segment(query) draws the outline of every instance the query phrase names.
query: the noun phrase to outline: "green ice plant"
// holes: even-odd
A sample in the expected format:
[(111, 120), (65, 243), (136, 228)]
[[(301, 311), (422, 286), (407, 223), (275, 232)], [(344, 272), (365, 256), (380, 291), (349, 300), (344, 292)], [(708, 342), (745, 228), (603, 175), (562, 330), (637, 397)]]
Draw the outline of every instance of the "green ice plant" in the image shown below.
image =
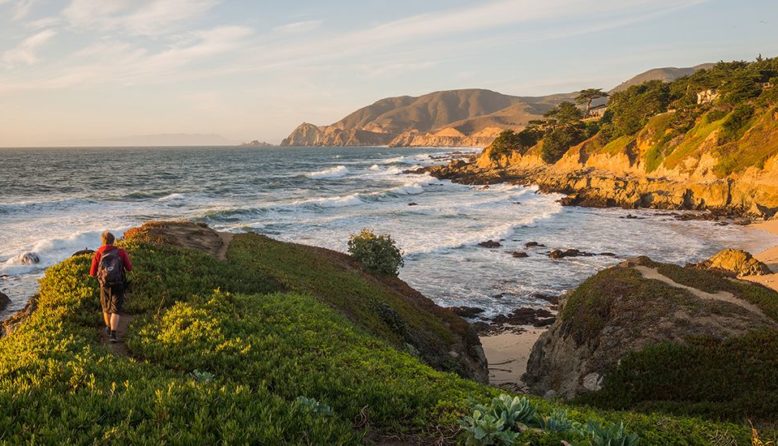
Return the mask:
[(215, 375), (211, 373), (206, 371), (201, 371), (196, 369), (191, 372), (191, 376), (193, 377), (195, 381), (200, 382), (208, 382), (212, 381), (215, 377)]
[(551, 432), (557, 432), (561, 433), (573, 430), (574, 424), (568, 417), (567, 411), (559, 409), (555, 409), (550, 416), (540, 417), (541, 426), (543, 430)]
[(313, 398), (309, 398), (304, 396), (300, 396), (295, 399), (295, 405), (304, 411), (313, 414), (321, 416), (333, 416), (334, 414), (333, 409), (328, 405), (320, 402)]
[(490, 408), (493, 415), (497, 417), (504, 416), (506, 420), (506, 423), (509, 428), (519, 428), (519, 430), (524, 430), (529, 426), (538, 426), (537, 408), (525, 397), (511, 396), (506, 394), (502, 394), (493, 399)]
[(486, 413), (476, 408), (471, 416), (466, 416), (461, 420), (460, 424), (465, 434), (465, 445), (510, 445), (514, 443), (519, 434), (510, 430), (506, 425), (506, 417), (505, 413), (498, 417), (493, 413)]
[(612, 424), (604, 426), (594, 422), (589, 422), (585, 427), (584, 435), (590, 439), (592, 446), (637, 446), (639, 442), (639, 438), (637, 434), (626, 432), (623, 422), (616, 424)]

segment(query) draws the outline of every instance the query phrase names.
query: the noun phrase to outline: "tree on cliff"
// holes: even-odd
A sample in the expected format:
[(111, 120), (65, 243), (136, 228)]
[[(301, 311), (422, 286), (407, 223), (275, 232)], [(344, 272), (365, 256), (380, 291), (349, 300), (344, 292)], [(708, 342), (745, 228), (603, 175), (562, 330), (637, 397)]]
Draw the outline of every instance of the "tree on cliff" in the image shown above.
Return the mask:
[(579, 121), (583, 118), (583, 114), (580, 109), (570, 102), (565, 101), (561, 103), (556, 107), (545, 113), (544, 116), (553, 122), (550, 122), (551, 126), (558, 125), (568, 125)]
[(604, 92), (599, 88), (590, 88), (579, 91), (578, 95), (575, 99), (576, 103), (580, 105), (586, 105), (585, 117), (589, 115), (591, 108), (592, 101), (596, 100), (596, 99), (608, 97), (608, 93)]
[(647, 123), (649, 118), (657, 114), (666, 112), (671, 101), (670, 85), (658, 80), (654, 80), (630, 87), (626, 90), (613, 94), (610, 100), (608, 108), (603, 118), (603, 132), (608, 141), (622, 136), (635, 134)]
[[(546, 131), (543, 140), (543, 145), (541, 151), (541, 158), (549, 164), (554, 163), (560, 159), (569, 148), (581, 142), (589, 136), (590, 132), (586, 125), (582, 122), (583, 114), (581, 110), (574, 104), (569, 102), (563, 102), (556, 107), (543, 115), (548, 118)], [(596, 127), (593, 131), (597, 131)]]

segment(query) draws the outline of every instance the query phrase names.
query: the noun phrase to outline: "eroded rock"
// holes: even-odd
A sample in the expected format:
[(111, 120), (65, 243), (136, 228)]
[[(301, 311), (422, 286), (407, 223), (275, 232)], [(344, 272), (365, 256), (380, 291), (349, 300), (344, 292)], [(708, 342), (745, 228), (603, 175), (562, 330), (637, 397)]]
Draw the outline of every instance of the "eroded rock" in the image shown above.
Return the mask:
[(0, 311), (4, 311), (11, 302), (7, 295), (4, 294), (4, 293), (0, 292)]
[(772, 274), (769, 267), (756, 259), (749, 253), (745, 251), (736, 249), (723, 249), (709, 259), (697, 265), (698, 267), (720, 271), (738, 276), (746, 276)]

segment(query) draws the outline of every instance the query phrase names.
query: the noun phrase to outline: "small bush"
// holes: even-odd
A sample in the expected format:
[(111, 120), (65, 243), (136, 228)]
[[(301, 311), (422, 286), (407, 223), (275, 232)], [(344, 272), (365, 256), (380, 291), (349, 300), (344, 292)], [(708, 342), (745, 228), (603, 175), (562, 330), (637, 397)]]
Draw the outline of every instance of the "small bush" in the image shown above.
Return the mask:
[(369, 270), (376, 273), (385, 274), (395, 276), (399, 275), (399, 270), (404, 264), (402, 251), (397, 247), (395, 241), (388, 235), (377, 235), (369, 229), (363, 229), (360, 233), (352, 236), (348, 243), (348, 251), (355, 259), (359, 261)]

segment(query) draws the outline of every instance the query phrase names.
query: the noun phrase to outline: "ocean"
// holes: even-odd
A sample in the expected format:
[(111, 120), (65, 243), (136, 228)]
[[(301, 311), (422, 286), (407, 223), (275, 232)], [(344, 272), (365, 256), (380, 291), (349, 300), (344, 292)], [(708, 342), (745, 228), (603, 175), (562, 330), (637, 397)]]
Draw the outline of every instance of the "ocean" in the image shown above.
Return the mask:
[[(106, 228), (120, 235), (127, 229), (153, 219), (185, 219), (206, 223), (219, 230), (235, 232), (253, 231), (279, 239), (345, 251), (348, 237), (364, 227), (392, 235), (407, 255), (400, 277), (442, 306), (477, 306), (487, 309), (487, 315), (506, 313), (519, 306), (543, 306), (536, 294), (558, 294), (572, 288), (594, 272), (631, 256), (646, 255), (656, 260), (679, 263), (701, 260), (725, 246), (755, 251), (778, 242), (766, 234), (736, 225), (718, 226), (708, 221), (678, 221), (661, 211), (561, 207), (558, 194), (540, 194), (533, 188), (503, 184), (487, 187), (459, 185), (406, 171), (474, 153), (472, 149), (316, 148), (211, 148), (0, 149), (0, 290), (13, 300), (0, 319), (21, 308), (35, 291), (45, 268), (82, 249), (99, 247), (99, 234)], [(553, 248), (573, 248), (594, 253), (610, 252), (616, 255), (550, 259), (546, 253)], [(19, 257), (30, 251), (41, 258), (38, 265), (23, 265)], [(487, 240), (500, 241), (502, 247), (489, 249), (477, 246)], [(528, 252), (527, 258), (515, 258), (510, 254), (517, 249)], [(526, 249), (526, 242), (536, 242), (546, 246)]]

